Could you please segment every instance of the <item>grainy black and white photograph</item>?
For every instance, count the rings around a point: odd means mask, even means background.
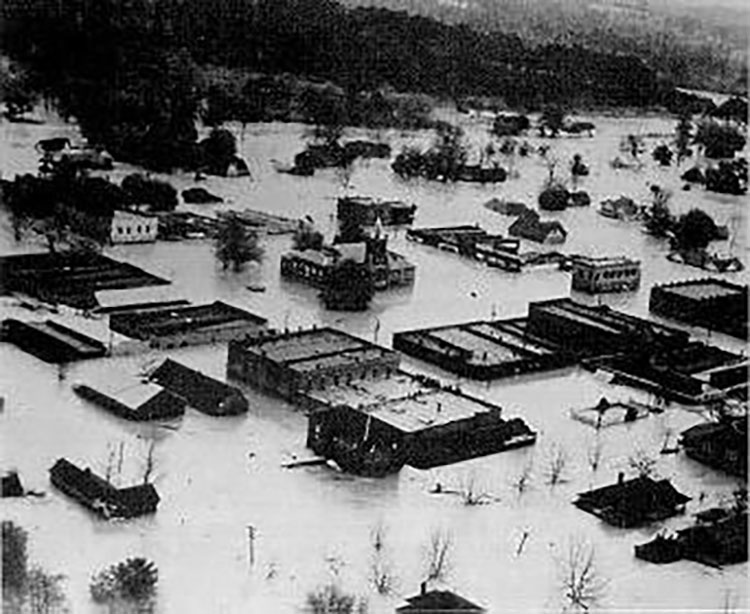
[[[747,408],[748,404],[748,43],[750,7],[745,0],[1,0],[0,5],[0,450],[3,613],[17,614],[748,614]]]

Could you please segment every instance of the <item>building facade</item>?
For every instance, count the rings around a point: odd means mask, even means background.
[[[110,241],[114,244],[155,242],[158,234],[158,217],[134,213],[127,211],[116,210],[113,214],[110,233]]]
[[[640,287],[641,273],[641,265],[639,261],[624,257],[604,257],[598,258],[577,256],[571,259],[570,266],[572,274],[572,290],[593,293],[633,291]]]

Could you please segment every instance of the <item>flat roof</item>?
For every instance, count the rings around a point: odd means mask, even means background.
[[[202,329],[206,330],[224,328],[231,326],[249,325],[262,326],[268,323],[266,319],[219,301],[205,305],[179,307],[131,312],[110,316],[110,328],[114,331],[137,339],[146,339],[156,336],[165,336],[189,330],[193,331]]]
[[[246,351],[261,354],[274,362],[287,364],[298,363],[353,351],[360,352],[374,349],[384,353],[396,353],[333,328],[321,328],[319,329],[310,329],[257,339],[249,340],[244,346]]]
[[[404,432],[414,432],[444,425],[471,417],[479,413],[487,413],[493,408],[500,410],[500,406],[495,406],[449,390],[427,386],[408,373],[399,372],[387,378],[358,380],[348,384],[344,383],[308,393],[311,398],[334,405],[345,405],[372,416]]]
[[[640,261],[624,256],[603,256],[599,257],[587,256],[581,256],[575,255],[571,259],[573,265],[579,264],[596,268],[597,267],[619,266],[626,265],[641,265]]]
[[[661,291],[697,300],[702,300],[721,297],[734,296],[740,296],[748,291],[738,286],[724,284],[716,280],[699,280],[695,282],[688,282],[683,284],[661,287]]]
[[[362,362],[376,359],[385,355],[388,351],[383,348],[366,348],[364,347],[338,353],[323,355],[295,361],[289,366],[296,371],[301,372],[307,372],[322,368],[326,369],[338,366],[346,366]]]
[[[116,388],[108,386],[98,386],[94,389],[112,399],[134,410],[153,398],[164,390],[161,386],[148,382],[136,382],[126,386]]]

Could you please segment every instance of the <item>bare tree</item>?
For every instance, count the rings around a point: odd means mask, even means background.
[[[519,498],[529,489],[532,472],[532,463],[528,462],[523,468],[519,474],[515,479],[513,483],[513,486],[517,493]]]
[[[53,614],[66,612],[66,599],[61,585],[66,576],[59,574],[51,574],[39,567],[33,567],[30,571],[28,577],[28,600],[31,614]]]
[[[305,611],[311,614],[366,614],[368,609],[366,600],[363,599],[354,594],[346,592],[336,582],[330,582],[308,593],[306,597]]]
[[[650,455],[644,449],[638,449],[635,453],[628,458],[628,463],[631,469],[635,470],[638,476],[642,478],[651,476],[655,471],[657,459]]]
[[[398,582],[391,559],[387,539],[387,527],[381,523],[378,523],[371,532],[371,542],[372,550],[370,564],[369,577],[370,581],[377,592],[382,595],[390,595],[396,590]]]
[[[460,491],[460,495],[464,504],[468,506],[481,505],[490,502],[491,496],[477,485],[476,473],[472,472],[463,479]]]
[[[588,464],[592,472],[597,472],[602,460],[603,452],[603,446],[601,442],[597,441],[593,446],[589,448],[587,456]]]
[[[549,453],[546,470],[547,482],[551,487],[565,481],[564,472],[568,462],[568,455],[566,450],[561,446],[556,444],[551,447]]]
[[[451,533],[445,530],[436,529],[431,532],[426,548],[425,565],[425,576],[427,581],[444,581],[450,573],[453,563],[453,538]]]
[[[564,606],[564,612],[586,612],[604,597],[607,587],[607,580],[601,576],[596,564],[594,547],[581,538],[571,538],[568,543],[564,552],[557,561],[560,578],[560,585]]]
[[[156,441],[152,440],[149,444],[145,463],[145,467],[143,481],[144,484],[148,484],[155,465],[154,458],[154,452]]]

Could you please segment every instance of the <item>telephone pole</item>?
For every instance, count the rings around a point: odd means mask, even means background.
[[[255,552],[254,545],[256,534],[256,528],[252,525],[247,525],[248,535],[248,547],[249,565],[252,570],[255,560]]]

